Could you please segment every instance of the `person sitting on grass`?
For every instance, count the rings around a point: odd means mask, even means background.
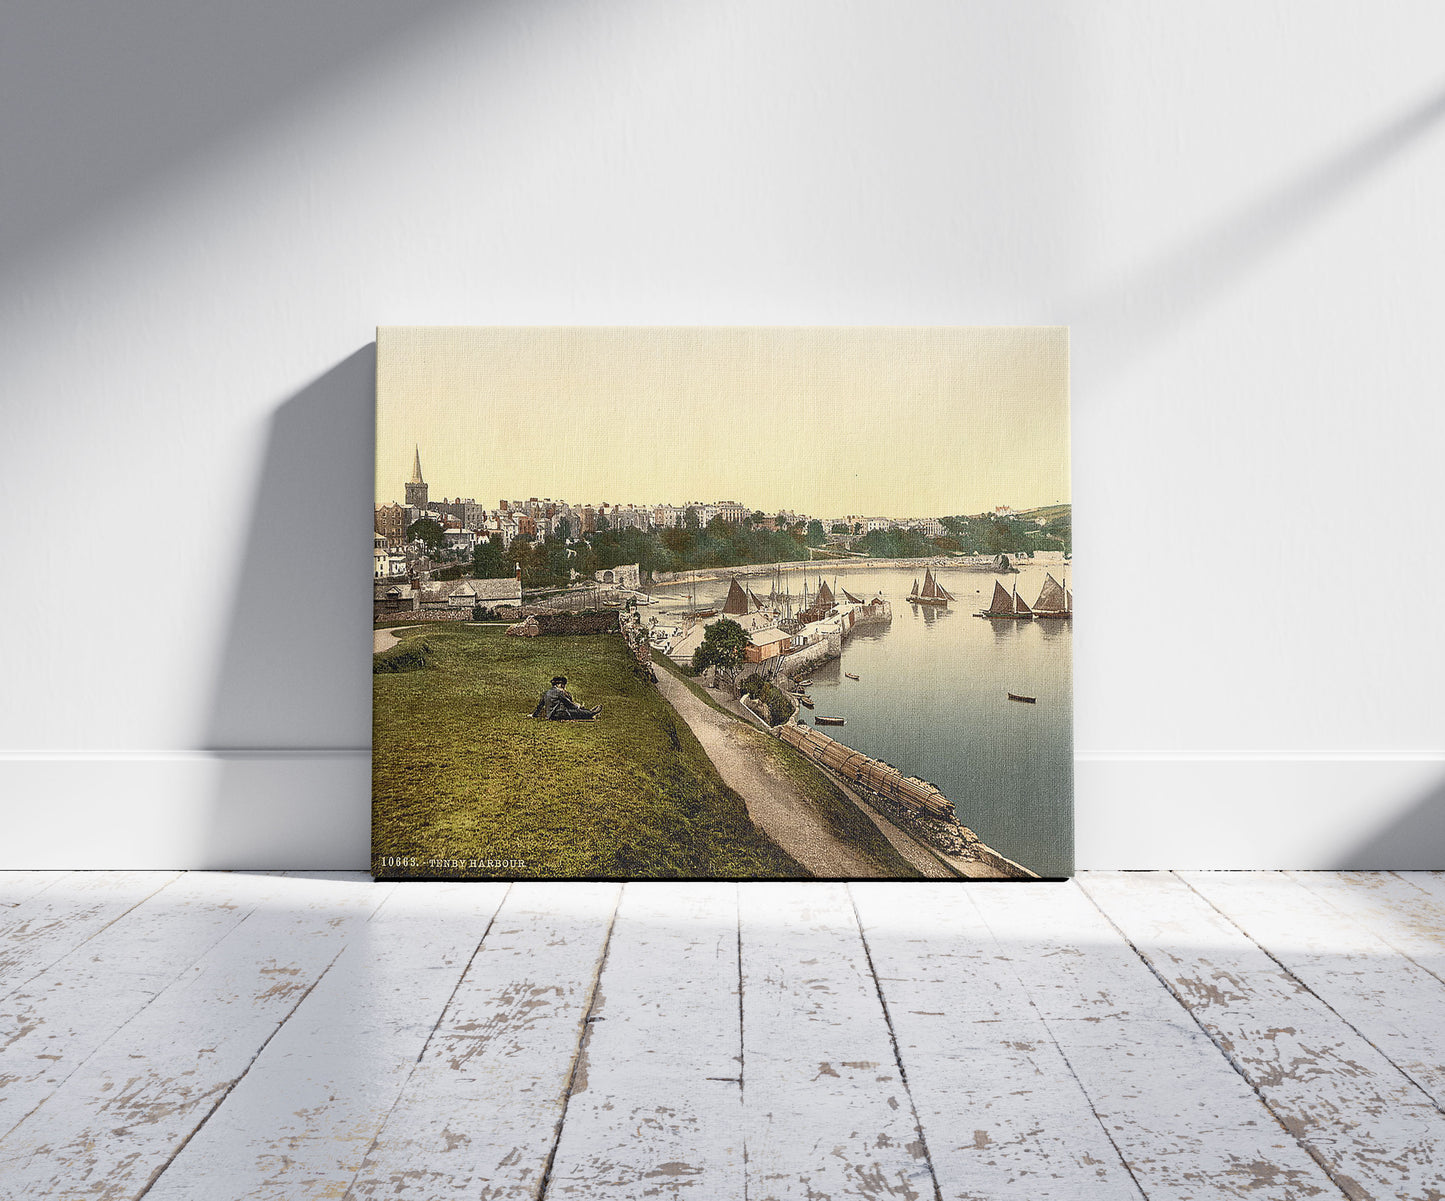
[[[567,677],[558,676],[552,678],[550,687],[542,696],[531,717],[549,720],[586,720],[595,718],[601,711],[601,705],[591,709],[578,705],[566,689]]]

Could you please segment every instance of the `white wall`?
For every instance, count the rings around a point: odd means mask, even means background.
[[[372,327],[379,323],[1066,323],[1073,326],[1078,620],[1079,861],[1081,866],[1445,866],[1445,737],[1437,699],[1445,658],[1437,627],[1445,306],[1439,282],[1445,226],[1445,9],[1426,1],[1190,4],[1118,0],[755,3],[571,2],[125,0],[106,6],[11,5],[0,50],[0,494],[9,540],[0,738],[0,866],[363,866],[366,848]]]

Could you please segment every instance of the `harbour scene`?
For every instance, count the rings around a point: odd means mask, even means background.
[[[1068,334],[1063,328],[384,328],[378,332],[373,605],[372,859],[380,878],[986,880],[1062,879],[1073,874],[1071,661],[1074,580],[1068,442]]]
[[[824,585],[834,597],[885,598],[892,608],[889,622],[856,624],[841,643],[841,654],[809,665],[798,677],[807,683],[797,717],[812,726],[821,715],[842,720],[823,723],[832,739],[934,784],[954,805],[960,819],[993,848],[1045,878],[1069,874],[1072,849],[1072,621],[1059,616],[1022,619],[1011,610],[1015,590],[1031,611],[1042,596],[1045,613],[1061,603],[1066,579],[1072,612],[1072,564],[1058,554],[1041,553],[1003,576],[985,567],[899,567],[842,563],[794,564],[784,571],[738,581],[742,588],[765,602],[779,573],[784,580],[783,605],[798,609]],[[650,593],[657,606],[645,609],[663,630],[681,629],[695,612],[722,611],[729,582],[661,584]],[[951,597],[947,603],[909,602],[930,576]],[[997,603],[996,589],[1008,595],[1010,612],[979,618]],[[792,675],[785,659],[773,668]]]

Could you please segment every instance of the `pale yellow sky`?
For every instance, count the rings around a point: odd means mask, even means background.
[[[979,512],[1004,503],[1020,509],[1069,501],[1068,332],[1066,327],[635,327],[386,327],[378,330],[377,502],[401,501],[417,445],[431,498],[472,497],[491,508],[505,498],[549,497],[575,503],[679,503],[731,499],[762,510],[789,509],[818,515],[931,516]]]

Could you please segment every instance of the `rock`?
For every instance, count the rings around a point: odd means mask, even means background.
[[[528,617],[522,622],[509,626],[505,632],[509,635],[524,637],[535,637],[541,635],[541,626],[535,617]]]

